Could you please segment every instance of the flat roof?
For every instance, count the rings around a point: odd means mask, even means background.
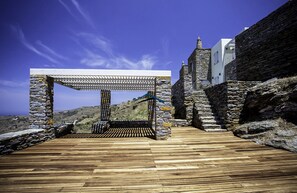
[[[171,77],[171,71],[163,70],[121,70],[99,69],[56,69],[34,68],[30,68],[30,75],[46,75],[53,78],[55,82],[64,86],[78,90],[154,90],[156,77]]]

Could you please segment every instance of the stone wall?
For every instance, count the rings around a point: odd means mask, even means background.
[[[192,98],[191,97],[193,88],[192,87],[192,77],[190,73],[189,75],[188,69],[188,65],[183,65],[180,71],[180,79],[173,85],[172,90],[172,103],[175,108],[175,113],[174,117],[180,119],[186,119],[191,121],[192,119],[191,115],[192,113],[191,107],[193,106]]]
[[[236,66],[237,68],[236,63],[236,59],[232,61],[226,65],[224,70],[226,71],[224,73],[225,77],[225,81],[230,80],[237,80],[237,73],[236,69],[237,71]]]
[[[188,59],[189,70],[189,74],[193,75],[192,76],[192,84],[194,89],[198,89],[202,87],[200,86],[205,83],[206,80],[211,81],[211,69],[210,65],[211,49],[202,49],[196,48],[193,52]]]
[[[172,103],[174,107],[174,117],[176,118],[185,119],[185,111],[184,104],[183,99],[184,101],[184,95],[183,90],[184,90],[182,82],[180,78],[172,87]]]
[[[33,129],[44,129],[47,134],[48,138],[53,138],[54,136],[53,119],[53,89],[54,83],[53,79],[47,76],[43,75],[31,75],[30,78],[30,110],[29,114],[30,128]]]
[[[41,129],[30,129],[26,130],[15,132],[8,133],[0,135],[0,154],[8,154],[13,152],[19,150],[29,147],[47,140],[48,139],[48,135],[45,131],[47,130]]]
[[[270,14],[266,17],[252,26],[247,30],[236,36],[235,40],[236,42],[236,52],[237,74],[237,79],[240,80],[251,81],[249,80],[258,81],[264,81],[276,77],[285,77],[297,75],[296,65],[297,63],[297,8],[297,1],[289,1],[278,9]]]
[[[0,135],[0,155],[4,154],[8,154],[18,150],[24,149],[31,146],[38,144],[47,140],[51,137],[47,131],[48,130],[42,129],[28,129],[22,131],[6,133]],[[56,138],[61,137],[67,134],[72,133],[73,129],[73,124],[62,124],[64,125],[54,126],[54,133]]]
[[[184,103],[185,117],[184,117],[188,122],[190,126],[192,124],[193,112],[193,108],[194,102],[192,96],[193,91],[192,80],[192,76],[189,72],[188,70],[188,66],[184,65],[182,69],[181,74],[180,76],[183,83],[183,99]]]
[[[212,106],[214,108],[222,122],[222,127],[231,130],[237,125],[239,124],[241,114],[247,91],[247,89],[257,84],[259,82],[236,81],[228,81],[221,84],[216,85],[212,87],[205,89],[205,91]]]
[[[171,98],[171,81],[169,77],[158,77],[156,78],[155,87],[156,105],[154,129],[155,127],[155,136],[157,140],[161,140],[169,138],[171,135],[171,123],[170,121],[172,117],[171,114],[172,107]]]

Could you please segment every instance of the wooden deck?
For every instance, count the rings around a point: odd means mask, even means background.
[[[297,155],[286,151],[263,146],[235,137],[230,133],[209,133],[190,127],[185,128],[173,128],[173,137],[166,141],[158,141],[148,138],[71,138],[55,139],[30,148],[0,157],[0,192],[31,192],[150,192],[262,192],[297,192]]]

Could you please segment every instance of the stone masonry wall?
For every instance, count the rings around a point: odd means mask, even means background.
[[[0,135],[0,155],[4,154],[8,154],[13,152],[19,150],[29,147],[47,140],[48,139],[48,135],[45,131],[44,129],[30,129],[26,130],[15,132],[8,133]]]
[[[38,144],[45,141],[49,139],[48,133],[47,133],[45,129],[26,129],[28,130],[16,131],[18,132],[13,132],[2,134],[0,136],[0,155],[5,154],[7,154]],[[65,124],[57,126],[54,127],[55,133],[55,137],[61,137],[70,133],[72,133],[73,129],[73,124]]]
[[[171,123],[170,121],[172,117],[171,114],[172,107],[171,98],[171,82],[170,78],[166,77],[157,77],[156,79],[155,86],[156,90],[155,91],[156,101],[155,122],[155,136],[157,140],[163,140],[169,138],[171,135]]]
[[[183,65],[180,71],[180,79],[176,82],[172,88],[172,92],[173,96],[172,103],[175,108],[175,113],[174,117],[177,119],[186,119],[189,125],[193,124],[192,123],[193,115],[193,104],[194,106],[193,95],[192,76],[189,72],[188,69],[188,65]]]
[[[236,63],[236,59],[232,61],[226,65],[224,71],[225,69],[224,75],[225,73],[225,81],[230,80],[237,80],[237,73],[236,69],[237,71],[236,66],[237,68]]]
[[[185,118],[188,122],[190,126],[192,124],[193,112],[193,107],[194,103],[192,97],[193,88],[192,83],[192,76],[189,72],[188,70],[188,66],[184,65],[182,69],[181,74],[180,76],[183,83],[183,97],[185,112]]]
[[[43,75],[31,75],[30,78],[30,110],[29,114],[30,128],[33,129],[44,129],[46,134],[48,138],[53,138],[54,136],[53,119],[53,92],[54,80],[50,77]]]
[[[297,75],[296,65],[297,63],[297,8],[297,1],[291,0],[269,15],[249,28],[249,29],[236,36],[236,52],[237,74],[237,79],[240,80],[251,81],[249,80],[264,81],[276,77],[284,77]]]
[[[175,109],[174,117],[176,118],[185,119],[185,112],[183,98],[184,100],[183,88],[183,84],[180,78],[172,87],[172,103]]]
[[[240,118],[242,111],[248,88],[255,86],[258,82],[236,81],[228,81],[221,84],[210,87],[205,90],[210,102],[215,110],[216,110],[219,117],[221,119],[223,128],[230,130],[232,130],[235,126],[239,124]]]
[[[207,80],[210,81],[211,79],[211,75],[210,60],[211,50],[209,49],[200,49],[196,48],[188,59],[189,71],[190,74],[192,74],[192,81],[193,87],[194,89],[198,89],[201,88],[201,84],[203,84],[203,82]]]

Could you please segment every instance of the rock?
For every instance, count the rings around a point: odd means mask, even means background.
[[[247,94],[242,113],[241,118],[242,123],[254,121],[258,121],[270,119],[276,119],[280,117],[290,122],[297,124],[297,89],[297,76],[289,77],[290,78],[277,79],[259,84],[249,89]]]
[[[241,125],[237,127],[236,128],[233,132],[235,135],[239,136],[247,134],[255,134],[268,131],[273,129],[277,127],[279,127],[279,125],[278,121],[274,121],[276,120],[272,121],[267,121],[253,122]]]
[[[259,144],[268,145],[277,148],[285,149],[293,152],[297,152],[297,126],[293,123],[280,118],[273,120],[257,121],[244,124],[236,127],[234,131],[233,131],[235,135],[245,139],[251,140]]]

